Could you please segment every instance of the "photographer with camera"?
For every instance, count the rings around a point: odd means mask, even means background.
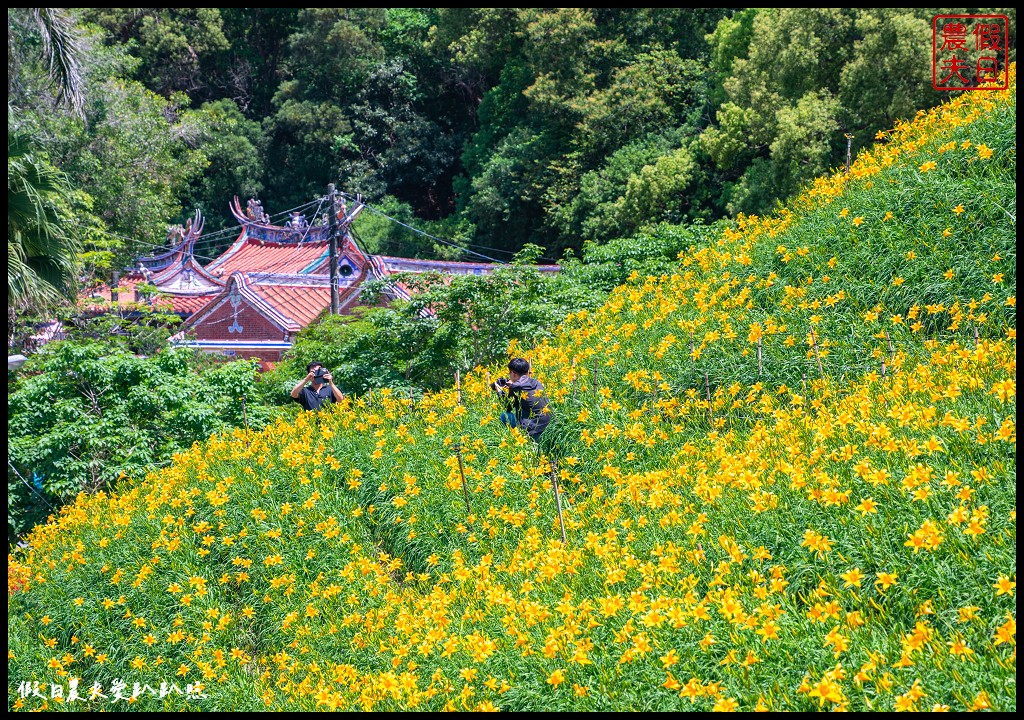
[[[308,411],[319,410],[324,403],[335,402],[340,402],[343,398],[341,391],[334,385],[331,373],[319,362],[314,361],[309,363],[307,367],[308,373],[303,379],[299,381],[291,391],[290,396]],[[312,383],[308,387],[306,383]]]
[[[508,378],[498,378],[492,385],[492,389],[504,398],[507,411],[501,414],[501,422],[511,427],[520,427],[536,442],[551,420],[551,413],[542,383],[529,375],[531,369],[528,361],[523,358],[514,358],[508,364],[509,374]]]

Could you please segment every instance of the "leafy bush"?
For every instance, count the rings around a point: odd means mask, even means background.
[[[114,343],[60,341],[49,344],[23,366],[14,391],[8,397],[9,489],[9,542],[42,517],[80,493],[108,489],[120,478],[139,475],[170,462],[174,454],[229,427],[261,427],[269,418],[269,410],[251,404],[243,411],[243,397],[252,391],[258,367],[247,360],[215,366],[201,374],[191,369],[189,351],[167,350],[149,358],[137,357]]]

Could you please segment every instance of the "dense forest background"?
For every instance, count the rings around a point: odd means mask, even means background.
[[[944,99],[931,85],[932,15],[982,10],[908,9],[355,8],[351,9],[86,8],[52,12],[64,34],[44,31],[30,9],[9,9],[9,135],[30,143],[36,160],[66,180],[58,213],[80,242],[85,268],[100,276],[165,242],[166,228],[201,209],[208,221],[199,254],[214,257],[236,236],[227,204],[233,195],[259,197],[272,215],[324,195],[328,182],[365,199],[388,216],[504,260],[531,242],[551,261],[568,251],[630,235],[653,223],[709,221],[738,213],[763,213],[812,178],[846,161],[848,139],[853,155],[880,131]],[[360,230],[371,249],[396,254],[457,257],[458,251],[368,214]],[[48,67],[46,50],[57,41],[72,49],[73,67]],[[74,72],[78,102],[54,91],[54,76]],[[994,10],[1011,17],[1010,47],[1015,48],[1015,9]]]

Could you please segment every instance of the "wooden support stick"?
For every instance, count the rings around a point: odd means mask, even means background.
[[[886,376],[886,363],[883,361],[881,364],[881,373],[883,380]]]
[[[575,401],[578,387],[577,378],[576,365],[577,361],[574,357],[572,364],[571,380],[572,386],[572,393],[571,397],[572,401]]]
[[[758,378],[760,379],[762,372],[762,340],[759,336],[757,343],[757,351],[758,373]]]
[[[553,459],[550,461],[552,485],[557,507],[559,525],[561,530],[562,540],[563,544],[567,544],[567,540],[562,511],[562,507],[560,497],[557,474],[557,465]]]
[[[974,326],[973,331],[975,347],[976,349],[979,343],[979,332],[976,326],[975,328]]]
[[[709,405],[709,419],[713,420],[712,400],[710,391],[708,374],[705,371],[704,376],[706,392]]]
[[[889,353],[889,359],[891,364],[894,357],[894,351],[892,342],[888,331],[885,331],[885,336],[887,341]]]
[[[816,359],[819,370],[820,377],[823,377],[823,371],[822,367],[816,339],[816,335],[813,329],[811,331],[812,341],[812,345]]]
[[[465,478],[463,462],[460,444],[455,444],[455,448],[458,461],[461,481],[467,512],[468,515],[470,512],[470,505],[467,484]]]
[[[462,398],[460,373],[459,369],[456,369],[455,374],[455,380],[457,392],[457,401],[459,405],[463,404]]]

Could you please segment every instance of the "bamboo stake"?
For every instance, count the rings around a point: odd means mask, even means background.
[[[823,379],[823,371],[822,367],[816,339],[816,335],[812,327],[811,333],[814,353],[817,363],[819,370],[819,374]]]
[[[885,335],[887,342],[889,353],[889,359],[891,364],[894,357],[894,351],[892,342],[888,331],[885,331]]]
[[[576,366],[577,362],[574,357],[572,364],[571,378],[572,386],[572,393],[571,397],[572,401],[575,401],[578,387],[577,378]]]
[[[973,331],[975,347],[976,349],[979,343],[979,332],[976,326],[975,328],[974,326]]]
[[[467,484],[465,478],[463,462],[461,449],[461,445],[457,443],[455,446],[456,453],[458,460],[461,481],[467,512],[468,515],[470,512],[470,504]]]
[[[556,461],[552,459],[550,462],[550,469],[552,481],[552,485],[557,507],[559,525],[561,530],[562,540],[563,544],[567,544],[567,538],[563,518],[561,501],[557,477],[557,466]]]
[[[758,373],[758,378],[760,379],[762,372],[762,340],[759,336],[757,343],[757,351]]]
[[[713,421],[713,415],[712,400],[710,391],[708,374],[705,371],[704,376],[706,392],[709,405],[709,419]]]
[[[457,401],[459,405],[463,404],[462,398],[460,373],[459,369],[456,369],[455,374],[455,380],[457,392]]]

